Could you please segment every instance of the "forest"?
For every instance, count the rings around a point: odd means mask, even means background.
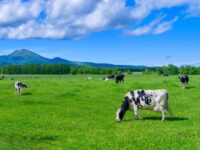
[[[64,64],[33,64],[31,65],[7,65],[0,68],[0,73],[3,74],[70,74],[74,75],[81,74],[91,74],[95,75],[102,74],[117,74],[124,73],[131,74],[134,72],[140,72],[144,74],[149,74],[168,75],[176,75],[181,74],[196,75],[200,74],[200,67],[190,66],[182,66],[178,67],[174,65],[170,64],[166,66],[158,67],[137,68],[106,68],[100,67],[80,66],[71,66]]]

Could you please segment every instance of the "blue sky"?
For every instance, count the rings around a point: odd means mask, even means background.
[[[0,55],[4,55],[8,54],[14,50],[25,48],[49,58],[57,57],[61,57],[69,60],[119,64],[157,66],[169,64],[182,65],[200,63],[200,53],[199,49],[200,45],[200,1],[194,0],[176,0],[172,1],[166,0],[155,1],[153,0],[146,1],[146,0],[94,0],[57,0],[56,2],[52,0],[45,1],[41,0],[28,0],[24,1],[16,0],[14,4],[12,0],[0,0],[0,10],[2,10],[2,14],[0,14]],[[13,11],[13,7],[19,8],[18,12]]]

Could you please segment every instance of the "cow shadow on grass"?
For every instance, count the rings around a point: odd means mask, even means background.
[[[31,92],[27,92],[22,94],[24,96],[32,95],[32,93]]]
[[[177,117],[169,118],[171,117],[167,117],[166,116],[165,121],[186,121],[190,119],[183,117]],[[137,120],[140,121],[147,121],[149,120],[154,121],[158,121],[156,120],[161,121],[162,117],[144,117],[141,119],[136,119],[136,122]],[[121,122],[127,122],[135,120],[135,119],[125,119]]]
[[[183,89],[195,89],[197,87],[193,86],[188,86]]]
[[[165,120],[168,121],[183,121],[190,120],[188,118],[182,117],[175,117],[169,118],[171,117],[166,117]],[[144,117],[143,120],[161,120],[161,117]]]

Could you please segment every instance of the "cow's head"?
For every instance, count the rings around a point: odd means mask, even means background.
[[[22,83],[22,87],[24,88],[28,88],[28,86],[26,84]]]
[[[122,107],[118,109],[116,113],[116,119],[114,119],[118,122],[122,120],[126,112],[129,108],[129,98],[127,97],[126,96],[121,106]]]

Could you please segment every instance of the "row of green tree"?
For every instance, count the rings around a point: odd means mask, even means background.
[[[105,68],[89,67],[83,66],[75,67],[71,67],[65,64],[34,64],[32,65],[8,65],[0,68],[1,74],[74,74],[72,75],[79,74],[118,74],[122,72],[126,72],[128,70],[116,68]],[[130,70],[133,71],[142,71],[137,69],[136,69],[134,70]]]
[[[161,75],[175,75],[180,74],[195,75],[199,75],[200,73],[200,67],[190,66],[184,66],[178,67],[174,65],[170,64],[169,65],[161,67],[159,67],[149,68],[144,71],[144,74],[156,74],[154,73]]]
[[[70,72],[70,67],[68,65],[62,64],[35,64],[31,65],[8,65],[1,68],[1,73],[4,74],[69,74]]]
[[[184,74],[193,75],[200,74],[200,67],[188,66],[184,66],[178,67],[174,65],[170,64],[166,66],[160,67],[156,67],[145,69],[140,69],[136,68],[132,69],[109,68],[85,67],[87,66],[71,67],[69,65],[63,64],[35,64],[31,65],[8,65],[0,68],[0,73],[3,74],[75,74],[117,74],[121,73],[126,72],[130,74],[133,72],[142,72],[145,74],[152,74],[167,75],[171,75]]]

